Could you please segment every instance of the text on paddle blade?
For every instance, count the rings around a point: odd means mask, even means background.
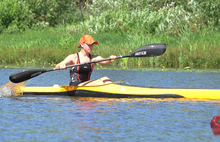
[[[31,73],[31,77],[34,77],[39,75],[43,72],[40,71],[32,74]]]
[[[143,56],[147,55],[147,51],[142,51],[141,52],[137,52],[136,51],[135,56]]]

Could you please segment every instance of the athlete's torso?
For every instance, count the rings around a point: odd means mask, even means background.
[[[76,86],[81,83],[86,81],[90,80],[90,77],[93,70],[93,65],[91,64],[86,64],[84,65],[79,66],[72,68],[74,69],[70,69],[70,85],[72,86]],[[77,64],[81,63],[80,62],[79,54],[77,52]],[[89,53],[90,61],[92,61],[91,55]]]

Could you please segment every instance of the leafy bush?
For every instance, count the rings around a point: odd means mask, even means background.
[[[73,23],[71,22],[78,19],[80,19],[73,16],[79,14],[76,12],[77,8],[75,1],[69,0],[15,0],[1,0],[0,3],[0,33],[4,31],[10,33],[15,32],[21,30],[26,30],[33,27],[37,29],[41,29],[45,28],[49,26],[55,26],[59,24]]]
[[[32,16],[33,16],[31,12],[28,8],[25,1],[13,0],[2,0],[0,3],[0,32],[1,32],[5,29],[7,29],[9,33],[12,32],[17,31],[20,29],[24,29],[28,27],[28,23],[32,20]]]

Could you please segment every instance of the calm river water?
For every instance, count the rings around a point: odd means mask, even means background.
[[[5,97],[4,92],[0,90],[0,141],[49,141],[53,142],[60,141],[64,142],[73,141],[94,141],[98,142],[109,141],[131,142],[150,141],[188,141],[213,141],[220,141],[220,136],[216,136],[212,134],[210,126],[211,119],[216,115],[220,115],[220,100],[195,100],[173,99],[117,99],[95,98],[80,98],[56,96],[11,96]],[[177,71],[167,70],[163,71],[159,70],[117,70],[106,69],[102,70],[94,70],[91,79],[99,78],[106,75],[114,81],[120,80],[133,85],[157,87],[188,88],[211,88],[220,89],[220,71]],[[63,85],[68,83],[69,80],[68,71],[55,71],[43,74],[28,81],[26,86],[51,86],[55,84]],[[1,86],[9,82],[9,75],[22,69],[0,69],[0,80]]]

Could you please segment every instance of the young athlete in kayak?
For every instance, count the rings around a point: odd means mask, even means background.
[[[81,38],[78,45],[77,44],[78,48],[81,48],[80,52],[73,54],[68,55],[64,60],[56,65],[56,68],[60,68],[62,70],[66,70],[66,66],[69,65],[76,64],[93,61],[104,59],[102,57],[98,55],[94,55],[90,54],[93,48],[94,43],[95,44],[97,45],[98,43],[99,42],[95,41],[91,35],[85,35],[81,37]],[[92,63],[90,64],[83,65],[75,67],[74,67],[70,69],[70,86],[86,86],[99,85],[111,83],[111,80],[107,77],[103,77],[99,79],[91,80],[90,81],[90,76],[96,63]],[[110,60],[99,62],[100,65],[106,65],[111,63],[115,60],[116,56],[114,55],[112,55],[110,56],[111,60]]]

